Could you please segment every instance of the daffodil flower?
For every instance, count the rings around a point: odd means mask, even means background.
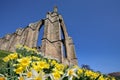
[[[77,74],[76,75],[77,69],[78,68],[69,68],[65,74],[63,75],[62,80],[64,77],[68,77],[68,80],[72,80],[74,78],[72,77],[76,77],[79,78]]]
[[[41,71],[41,72],[38,73],[36,70],[34,70],[34,69],[31,71],[32,73],[26,75],[29,75],[27,77],[26,76],[24,80],[45,80],[45,75],[44,72]],[[28,77],[29,76],[29,77]]]
[[[7,80],[7,78],[2,74],[0,74],[0,80]]]
[[[18,59],[18,63],[19,62],[21,66],[25,67],[29,65],[31,62],[31,58],[27,57],[22,57],[24,58]]]

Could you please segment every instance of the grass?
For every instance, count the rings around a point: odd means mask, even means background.
[[[0,51],[0,68],[1,70],[4,65],[5,64],[3,60],[2,59],[6,56],[12,52],[1,50]]]

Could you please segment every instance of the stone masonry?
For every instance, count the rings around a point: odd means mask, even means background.
[[[46,18],[34,23],[29,24],[28,26],[24,28],[20,28],[16,30],[16,32],[11,34],[7,34],[5,37],[1,38],[0,39],[0,50],[5,50],[13,52],[16,50],[16,45],[20,44],[24,46],[24,45],[29,47],[32,48],[38,47],[37,43],[38,41],[38,36],[40,32],[41,27],[44,27],[44,32],[41,45],[40,44],[39,52],[40,50],[43,54],[44,52],[44,56],[54,58],[58,60],[60,62],[64,64],[71,65],[77,65],[77,59],[75,53],[74,45],[71,37],[69,36],[68,35],[64,21],[61,15],[59,13],[58,15],[57,7],[54,7],[54,11],[52,12],[48,12],[46,16]]]

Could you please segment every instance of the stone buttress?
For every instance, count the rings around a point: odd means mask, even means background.
[[[37,48],[38,46],[42,46],[39,49],[44,55],[45,56],[49,58],[54,58],[60,62],[64,64],[71,65],[77,65],[77,59],[75,53],[74,44],[72,38],[68,35],[64,21],[61,15],[59,13],[58,15],[57,7],[54,7],[54,11],[52,12],[48,12],[46,16],[46,18],[34,23],[30,23],[27,27],[23,28],[21,28],[17,29],[15,33],[9,34],[2,38],[0,38],[0,50],[5,50],[14,52],[16,48],[16,45],[20,44],[26,46],[30,47],[31,48]],[[38,37],[42,26],[43,28],[44,26],[44,32],[41,45],[37,45],[38,41]],[[42,36],[41,33],[40,36]]]

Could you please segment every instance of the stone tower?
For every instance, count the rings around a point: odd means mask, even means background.
[[[64,64],[71,65],[77,65],[77,61],[75,53],[74,45],[71,37],[69,36],[68,35],[65,24],[64,25],[64,21],[61,15],[59,14],[58,13],[57,7],[54,7],[54,8],[53,12],[48,12],[46,16],[46,18],[34,23],[29,24],[27,27],[23,28],[17,29],[15,33],[11,34],[7,34],[5,37],[1,38],[0,39],[0,49],[3,50],[11,51],[15,51],[16,48],[14,47],[18,44],[25,45],[32,48],[34,47],[38,47],[37,44],[38,40],[38,36],[40,32],[41,26],[42,28],[44,24],[44,32],[40,49],[38,50],[40,51],[45,54],[44,55],[44,56],[52,58],[54,58],[60,62]]]

